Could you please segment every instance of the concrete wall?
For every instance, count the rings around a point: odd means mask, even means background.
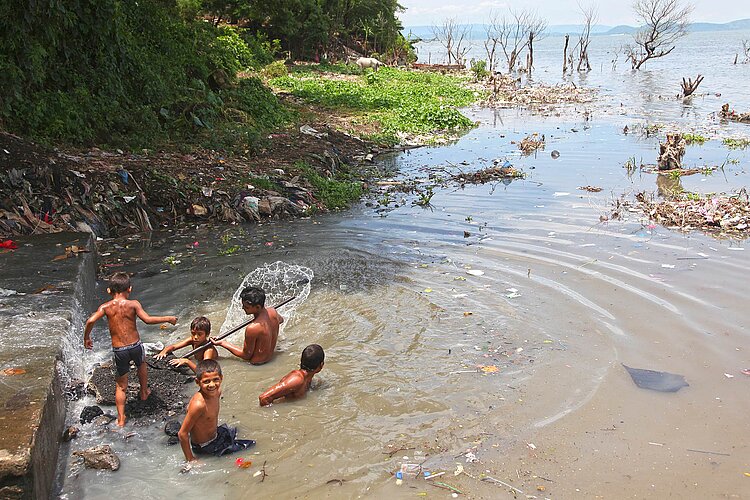
[[[0,411],[0,498],[49,498],[52,490],[66,408],[64,390],[69,374],[79,374],[84,314],[91,309],[91,299],[95,284],[95,249],[90,235],[78,233],[60,233],[17,239],[18,250],[0,253],[0,333]],[[60,260],[53,259],[65,253],[65,248],[72,245],[87,248],[92,252]],[[21,369],[23,373],[5,374],[8,369]]]

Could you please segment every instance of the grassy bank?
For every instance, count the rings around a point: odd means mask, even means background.
[[[394,145],[409,140],[425,143],[434,142],[437,138],[454,136],[473,127],[473,122],[458,111],[459,107],[467,106],[479,98],[478,94],[466,88],[464,77],[386,68],[376,72],[361,74],[351,66],[340,65],[298,66],[288,75],[271,79],[268,83],[278,91],[288,92],[309,104],[327,109],[333,113],[342,113],[351,116],[352,132],[358,132],[357,124],[363,125],[364,137],[388,145]]]

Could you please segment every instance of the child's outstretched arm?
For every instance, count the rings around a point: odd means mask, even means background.
[[[84,347],[87,349],[93,349],[93,342],[90,336],[91,331],[95,323],[99,320],[105,316],[104,305],[102,305],[90,316],[86,322],[85,326],[84,335]]]
[[[196,363],[186,358],[176,358],[169,361],[170,366],[178,367],[186,365],[194,372],[196,372]]]
[[[196,460],[196,458],[192,452],[190,440],[190,434],[198,419],[206,410],[204,402],[196,401],[194,397],[189,403],[186,416],[178,433],[178,436],[186,461],[190,462]]]
[[[134,301],[135,305],[136,313],[137,317],[141,319],[144,323],[149,324],[156,324],[163,323],[167,322],[175,325],[177,321],[177,317],[173,316],[151,316],[146,312],[138,301]]]
[[[188,338],[175,344],[172,344],[164,348],[164,349],[154,356],[157,360],[165,358],[168,354],[174,351],[185,347],[191,344],[191,338]]]
[[[283,397],[293,394],[300,389],[304,382],[304,378],[295,370],[284,377],[275,385],[260,395],[259,400],[260,406],[268,406],[274,401]]]
[[[222,347],[227,350],[232,354],[245,360],[250,360],[254,351],[255,342],[253,338],[252,342],[249,352],[232,344],[225,340],[218,340],[211,336],[210,341],[214,346]],[[247,340],[246,342],[246,348],[247,346]]]

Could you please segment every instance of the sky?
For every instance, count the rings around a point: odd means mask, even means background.
[[[567,24],[580,24],[581,18],[577,0],[536,0],[532,1],[508,0],[400,0],[400,4],[407,10],[399,16],[405,26],[435,25],[441,23],[444,19],[454,17],[461,23],[485,23],[491,10],[501,11],[511,7],[515,9],[535,9],[539,14],[547,19],[550,25]],[[706,22],[723,23],[739,19],[750,18],[750,2],[746,0],[698,0],[693,2],[695,8],[692,18],[693,22]],[[634,26],[638,24],[631,8],[632,2],[628,0],[583,0],[581,4],[589,5],[593,3],[599,7],[599,24],[612,26],[623,24]]]

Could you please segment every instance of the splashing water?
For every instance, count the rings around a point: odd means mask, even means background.
[[[293,314],[297,307],[305,301],[309,294],[314,273],[310,268],[297,265],[292,265],[281,261],[277,261],[255,269],[246,276],[234,294],[225,319],[220,330],[222,335],[248,319],[242,307],[240,296],[243,289],[248,286],[254,286],[262,288],[266,295],[266,306],[273,306],[289,298],[294,297],[294,299],[285,305],[280,312],[285,319],[280,329],[279,336],[283,335],[283,328],[293,319]],[[238,341],[242,336],[242,331],[229,336],[230,340]]]

